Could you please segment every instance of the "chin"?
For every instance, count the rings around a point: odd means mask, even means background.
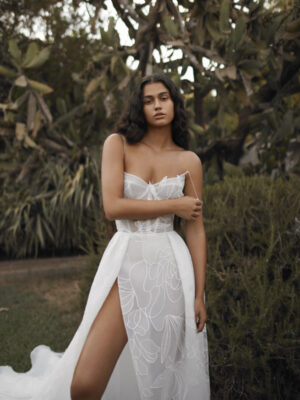
[[[171,124],[172,120],[168,121],[170,120],[160,119],[162,120],[155,120],[151,122],[151,125],[156,126],[166,126]]]

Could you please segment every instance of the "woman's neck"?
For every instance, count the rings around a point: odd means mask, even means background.
[[[171,129],[166,129],[166,127],[162,127],[164,128],[154,128],[148,129],[148,130],[145,135],[141,141],[141,143],[148,145],[154,149],[160,150],[166,148],[175,146],[174,145],[174,141],[173,143]]]

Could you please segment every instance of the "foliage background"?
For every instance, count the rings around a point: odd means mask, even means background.
[[[205,188],[204,193],[212,207],[207,209],[206,226],[210,245],[207,290],[209,294],[211,371],[215,398],[293,398],[296,392],[294,353],[297,342],[289,332],[296,332],[295,299],[292,294],[296,284],[296,267],[299,261],[299,190],[300,150],[300,72],[300,7],[295,1],[239,0],[190,1],[160,0],[111,0],[68,0],[14,1],[3,0],[0,8],[0,258],[72,254],[81,252],[100,253],[107,241],[107,227],[102,212],[99,170],[102,142],[112,130],[137,80],[146,74],[158,71],[168,73],[182,91],[189,117],[189,129],[192,150],[198,154],[204,165]],[[126,44],[115,26],[122,21],[130,38]],[[37,27],[44,32],[43,38],[34,38]],[[88,278],[82,281],[82,291],[86,294]],[[250,324],[251,330],[243,333]]]
[[[299,77],[300,55],[299,43],[300,29],[299,6],[292,1],[276,1],[221,0],[197,2],[153,1],[43,1],[23,1],[21,8],[18,1],[1,2],[0,33],[1,37],[0,56],[0,179],[1,183],[0,212],[0,240],[2,257],[19,257],[80,252],[86,245],[86,238],[93,234],[89,222],[92,215],[101,221],[101,213],[96,211],[100,203],[99,190],[99,166],[101,146],[124,108],[137,79],[146,74],[158,71],[167,72],[183,92],[189,117],[189,128],[192,149],[200,156],[204,166],[206,183],[213,183],[223,178],[228,171],[247,175],[260,174],[287,177],[299,173],[300,148]],[[116,29],[119,20],[129,32],[127,45]],[[44,34],[44,39],[32,39],[37,25]],[[72,212],[80,218],[72,218]]]

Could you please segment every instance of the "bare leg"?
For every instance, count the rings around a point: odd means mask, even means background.
[[[99,400],[103,394],[115,365],[122,351],[128,340],[121,310],[117,279],[113,285],[98,314],[92,325],[84,345],[74,372],[71,388],[71,396],[72,400]]]

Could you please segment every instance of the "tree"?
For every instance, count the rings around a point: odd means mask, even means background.
[[[183,92],[188,113],[192,148],[203,161],[206,181],[213,182],[220,179],[225,173],[238,174],[255,172],[282,175],[300,172],[299,115],[300,9],[291,2],[270,3],[265,0],[254,2],[246,0],[219,0],[200,2],[165,0],[137,2],[126,0],[94,0],[60,1],[56,0],[36,2],[27,0],[18,8],[18,2],[1,2],[0,86],[1,90],[0,147],[3,151],[0,160],[0,178],[2,185],[2,198],[16,189],[15,183],[25,186],[35,181],[37,192],[48,173],[60,164],[73,180],[80,169],[84,177],[85,167],[95,158],[99,162],[99,148],[125,107],[136,80],[149,73],[161,71],[169,74]],[[117,18],[121,19],[127,28],[133,44],[123,44],[116,28]],[[23,32],[33,32],[37,20],[45,33],[45,39],[31,39]],[[163,57],[163,47],[176,53],[177,57]],[[185,72],[192,69],[194,81],[184,78]],[[103,19],[105,11],[112,12],[107,25]],[[2,211],[7,209],[6,200],[2,200]],[[137,66],[135,70],[129,65],[133,59]]]

